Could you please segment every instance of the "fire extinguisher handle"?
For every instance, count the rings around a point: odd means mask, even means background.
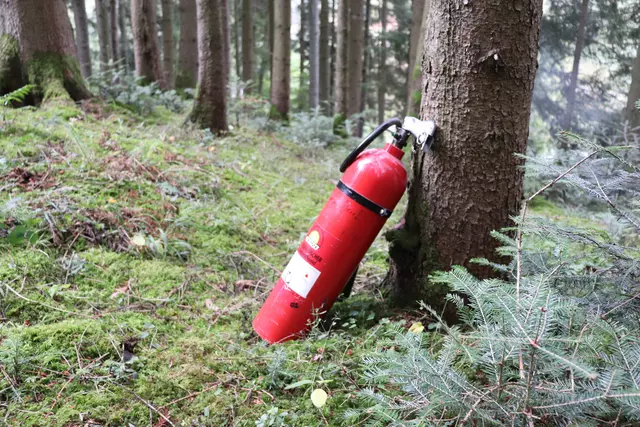
[[[402,121],[396,117],[385,122],[380,125],[375,129],[352,151],[343,162],[340,167],[340,172],[344,173],[349,166],[355,161],[359,154],[365,150],[372,142],[389,128],[393,126],[400,128],[402,125]]]

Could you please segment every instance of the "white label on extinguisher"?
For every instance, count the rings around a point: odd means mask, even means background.
[[[305,299],[320,275],[320,271],[315,268],[302,258],[297,251],[296,251],[289,263],[283,272],[281,276],[287,287]]]

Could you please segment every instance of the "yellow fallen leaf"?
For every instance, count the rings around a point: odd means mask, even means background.
[[[326,392],[322,389],[315,389],[311,394],[311,398],[313,405],[319,408],[323,407],[326,403],[328,396]]]
[[[418,334],[424,331],[424,327],[421,322],[416,322],[412,324],[413,325],[409,328],[409,332],[416,334]]]
[[[114,204],[118,202],[117,201],[115,198],[111,197],[108,199],[108,203]]]
[[[146,242],[146,240],[144,236],[140,234],[135,234],[131,240],[131,243],[136,246],[140,247],[145,246]]]

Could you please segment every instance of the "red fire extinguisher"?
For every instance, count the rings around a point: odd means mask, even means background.
[[[339,169],[344,174],[315,222],[291,259],[253,322],[254,330],[268,343],[277,343],[300,337],[308,330],[315,319],[324,315],[332,306],[349,281],[354,278],[360,262],[404,193],[407,181],[405,168],[401,161],[404,149],[410,136],[415,137],[415,146],[426,150],[432,144],[435,131],[434,121],[422,121],[408,116],[403,122],[398,119],[392,119],[377,127],[345,160]],[[380,149],[365,150],[375,139],[392,126],[396,127],[393,142]]]

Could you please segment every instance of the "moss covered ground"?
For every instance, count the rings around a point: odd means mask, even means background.
[[[355,392],[365,386],[359,375],[362,355],[373,347],[389,324],[381,318],[403,319],[387,309],[379,295],[364,284],[379,282],[385,273],[386,245],[381,237],[366,257],[354,296],[337,305],[331,321],[320,327],[306,340],[268,347],[253,333],[250,321],[338,179],[338,166],[348,148],[339,146],[322,152],[305,150],[278,136],[239,128],[226,138],[214,138],[210,133],[183,126],[184,116],[159,109],[145,117],[94,101],[82,105],[0,110],[0,376],[0,419],[7,425],[132,425],[254,425],[281,418],[289,425],[342,425],[344,410],[359,404]],[[330,395],[326,406],[318,410],[308,397],[314,388],[322,388]]]

